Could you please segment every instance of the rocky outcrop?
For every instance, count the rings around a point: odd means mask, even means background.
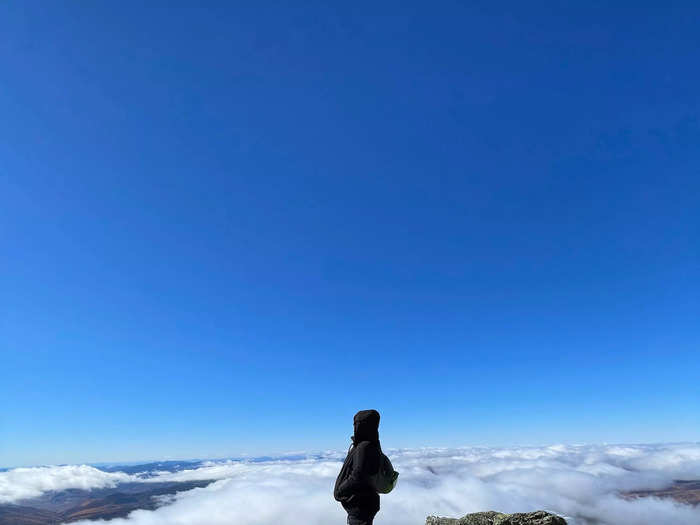
[[[556,515],[543,511],[539,511],[524,513],[505,514],[492,511],[468,514],[461,518],[446,518],[434,516],[428,516],[426,520],[426,525],[566,525],[566,521],[562,518]]]

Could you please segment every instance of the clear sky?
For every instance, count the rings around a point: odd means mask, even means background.
[[[672,3],[611,7],[609,2],[554,3],[303,3],[212,3],[198,9],[174,2],[9,2],[0,5],[0,465],[221,456],[346,447],[355,410],[374,407],[382,413],[381,436],[384,447],[700,440],[700,9]]]

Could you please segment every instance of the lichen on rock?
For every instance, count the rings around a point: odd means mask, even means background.
[[[505,514],[493,511],[468,514],[461,518],[448,518],[433,516],[428,516],[426,520],[426,525],[566,525],[566,520],[559,516],[543,511],[539,511],[524,513]]]

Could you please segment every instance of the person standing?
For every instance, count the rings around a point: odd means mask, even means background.
[[[354,432],[351,445],[335,484],[334,491],[334,498],[339,501],[348,514],[347,525],[372,525],[375,516],[380,508],[380,501],[379,494],[370,480],[380,470],[381,448],[379,441],[378,429],[380,417],[379,411],[371,409],[358,411],[353,418]]]

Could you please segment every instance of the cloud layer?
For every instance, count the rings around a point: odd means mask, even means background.
[[[674,479],[700,479],[700,444],[679,445],[581,446],[562,446],[515,448],[434,448],[386,450],[400,474],[398,487],[389,495],[382,496],[381,509],[375,521],[378,525],[422,525],[429,514],[457,517],[470,512],[489,510],[511,512],[544,509],[566,516],[571,525],[647,525],[672,522],[676,525],[697,525],[700,521],[700,508],[652,498],[626,500],[618,496],[620,491],[661,488]],[[111,525],[230,525],[289,525],[303,522],[313,525],[345,523],[345,513],[332,496],[332,489],[344,452],[317,455],[297,460],[275,460],[260,462],[230,461],[206,462],[196,469],[157,473],[147,481],[219,480],[207,487],[194,489],[169,497],[168,504],[154,511],[138,510],[123,519],[110,520]],[[21,469],[0,473],[0,500],[17,499],[19,495],[71,487],[101,487],[135,478],[123,473],[107,474],[90,466]],[[15,482],[11,488],[4,476]]]
[[[59,466],[24,468],[18,468],[0,473],[0,503],[11,503],[39,496],[44,492],[65,490],[71,488],[86,489],[113,487],[121,482],[134,480],[133,476],[120,472],[108,473],[87,465],[70,465],[68,466]]]

